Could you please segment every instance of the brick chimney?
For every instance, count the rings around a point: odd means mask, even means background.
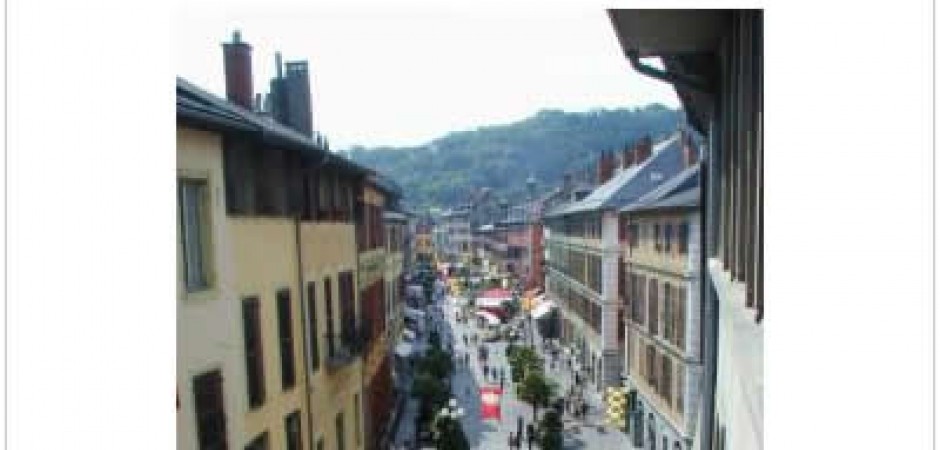
[[[613,154],[604,150],[600,156],[597,163],[597,180],[598,184],[602,184],[608,181],[613,176],[615,165]]]
[[[232,41],[223,43],[223,52],[226,89],[226,98],[231,102],[250,110],[254,99],[253,90],[251,59],[251,46],[241,40],[241,31],[235,30],[232,36]]]
[[[634,156],[635,164],[641,164],[647,160],[650,157],[652,148],[652,141],[649,135],[646,135],[639,140],[635,145],[634,152]]]

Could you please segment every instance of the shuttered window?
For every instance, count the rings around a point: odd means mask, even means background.
[[[193,389],[195,404],[196,425],[199,450],[222,450],[227,449],[225,416],[223,402],[222,376],[220,371],[214,370],[195,377],[193,381]]]
[[[282,388],[286,390],[293,387],[296,381],[292,323],[292,311],[290,293],[286,288],[277,292],[278,328],[281,365]]]
[[[326,309],[327,343],[328,357],[331,358],[336,355],[336,349],[337,339],[334,327],[333,296],[330,277],[325,277],[323,282],[324,284],[324,301]]]
[[[285,424],[286,446],[287,450],[301,450],[303,447],[302,442],[300,416],[299,411],[294,411],[285,418]]]
[[[335,430],[336,434],[337,450],[345,450],[345,432],[344,417],[342,411],[336,415],[335,420]]]
[[[257,297],[250,297],[243,300],[243,326],[246,361],[249,407],[254,408],[261,406],[264,402],[265,397],[262,337],[261,332],[259,302]]]
[[[675,325],[675,318],[673,312],[671,293],[672,293],[672,288],[669,282],[664,282],[663,285],[663,337],[668,341],[672,342],[673,336],[673,329]]]
[[[309,333],[310,351],[310,371],[314,372],[319,369],[320,365],[319,344],[319,340],[317,318],[317,306],[316,285],[314,281],[307,284],[307,332]]]
[[[356,294],[353,285],[353,275],[352,271],[346,271],[339,274],[339,282],[340,320],[342,333],[343,343],[347,345],[352,345],[356,326],[356,319],[355,315],[356,307]]]
[[[673,226],[670,222],[667,222],[664,227],[664,253],[670,253],[671,249]]]
[[[675,310],[674,314],[675,318],[675,337],[674,342],[676,346],[684,351],[685,345],[686,313],[687,292],[685,287],[680,287],[677,291],[677,298],[675,302]]]
[[[661,372],[662,376],[660,394],[667,404],[672,404],[672,363],[671,358],[664,354],[661,356],[662,362],[662,367]]]
[[[658,280],[651,278],[649,281],[649,332],[652,336],[658,334],[659,317],[658,302]]]
[[[684,365],[680,364],[677,364],[676,377],[676,392],[675,409],[680,415],[684,413],[685,383],[685,376]]]
[[[681,254],[688,254],[689,234],[689,226],[688,221],[682,221],[678,228],[678,252]]]
[[[662,249],[661,237],[660,224],[656,222],[653,226],[653,233],[654,247],[657,252],[660,252]]]

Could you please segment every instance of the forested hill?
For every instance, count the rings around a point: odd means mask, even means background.
[[[471,131],[454,132],[419,147],[404,147],[352,148],[347,155],[358,162],[387,174],[402,186],[409,204],[421,210],[434,206],[446,208],[466,200],[470,192],[481,187],[490,187],[497,196],[514,203],[525,193],[525,181],[530,175],[536,178],[538,193],[559,184],[565,171],[583,168],[592,163],[602,151],[619,150],[626,144],[646,134],[656,137],[675,129],[680,118],[680,112],[657,104],[635,109],[598,110],[581,113],[569,113],[558,110],[542,110],[532,117],[512,124],[482,127]]]

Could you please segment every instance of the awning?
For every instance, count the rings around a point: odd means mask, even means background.
[[[489,325],[497,325],[501,324],[499,317],[492,313],[487,311],[477,311],[476,314],[477,316],[485,319]]]
[[[494,307],[501,308],[504,302],[510,299],[502,298],[485,297],[481,297],[476,299],[475,305],[479,307]]]
[[[554,303],[550,301],[542,301],[532,310],[531,314],[533,318],[538,319],[543,317],[556,307]]]

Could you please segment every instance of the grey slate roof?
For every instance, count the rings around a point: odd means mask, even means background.
[[[668,208],[695,207],[699,205],[700,197],[700,164],[695,164],[679,173],[656,188],[620,210],[622,212],[632,212]]]
[[[549,217],[566,215],[587,212],[613,209],[617,210],[635,201],[645,194],[656,188],[682,170],[683,158],[679,132],[675,132],[666,139],[654,145],[651,154],[648,159],[641,164],[633,166],[619,172],[589,195],[580,201],[567,204],[549,213]]]
[[[314,155],[329,155],[329,163],[360,174],[366,174],[373,171],[323,149],[317,142],[303,134],[279,123],[212,94],[177,76],[176,83],[176,112],[178,121],[192,125],[222,132],[234,131],[252,134],[262,142],[270,145],[296,149],[305,154]]]

